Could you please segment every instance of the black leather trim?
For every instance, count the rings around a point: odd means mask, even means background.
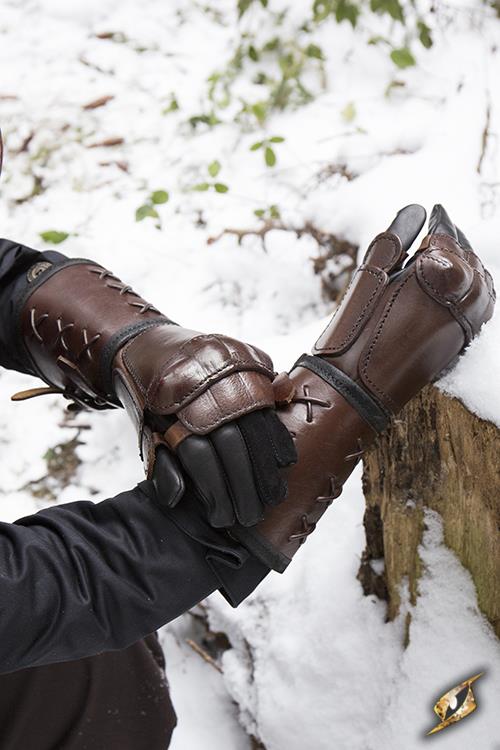
[[[266,538],[262,537],[254,527],[244,527],[237,524],[226,530],[229,536],[243,544],[249,552],[250,552],[262,562],[271,569],[279,573],[283,573],[286,569],[292,560],[286,556],[278,549],[273,546]]]
[[[107,342],[101,354],[99,369],[99,378],[106,395],[116,397],[113,390],[112,379],[112,366],[113,360],[117,352],[121,348],[130,340],[147,329],[161,325],[179,325],[164,316],[153,319],[148,319],[131,324],[117,331]]]
[[[338,392],[360,415],[378,434],[386,429],[391,418],[391,414],[374,400],[363,388],[343,372],[327,361],[317,356],[303,354],[297,361],[292,369],[296,367],[303,367],[313,372]]]

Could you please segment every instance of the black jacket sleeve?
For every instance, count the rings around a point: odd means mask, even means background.
[[[143,482],[136,488],[96,505],[90,502],[80,502],[50,508],[11,524],[0,523],[0,673],[27,667],[81,658],[104,651],[125,648],[177,616],[218,588],[234,607],[249,594],[269,571],[242,547],[208,525],[200,514],[197,499],[188,491],[176,510],[164,511],[158,507],[153,482]],[[26,274],[33,264],[45,260],[52,262],[65,259],[59,252],[42,253],[6,240],[0,240],[0,365],[30,374],[16,328],[16,300],[22,296],[27,284]]]
[[[0,672],[14,671],[21,668],[86,657],[99,652],[125,648],[181,614],[218,588],[225,586],[223,569],[228,568],[228,581],[234,581],[234,587],[223,590],[229,598],[239,597],[241,578],[247,595],[249,582],[254,587],[267,571],[244,551],[221,537],[203,540],[202,525],[198,542],[181,531],[172,518],[165,515],[156,505],[153,484],[145,481],[132,490],[100,503],[80,502],[57,506],[9,524],[0,523]]]
[[[20,344],[17,328],[17,316],[16,303],[22,296],[28,286],[27,275],[29,270],[35,263],[43,261],[54,263],[62,261],[67,257],[55,251],[50,251],[42,253],[23,245],[4,239],[0,239],[0,365],[6,368],[25,373],[32,374],[29,363]]]

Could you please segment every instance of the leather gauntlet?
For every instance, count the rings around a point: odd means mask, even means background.
[[[413,257],[405,263],[407,252],[423,225],[426,213],[420,206],[409,206],[401,211],[389,229],[374,239],[331,321],[314,346],[313,355],[302,355],[290,373],[295,392],[291,403],[280,408],[278,416],[293,436],[298,454],[298,463],[288,470],[289,497],[282,505],[267,511],[264,520],[252,529],[233,528],[231,532],[265,563],[281,573],[314,528],[327,507],[341,494],[343,485],[364,452],[397,412],[425,385],[434,380],[453,363],[492,314],[495,300],[492,280],[462,233],[451,222],[441,206],[435,206],[430,220],[429,233]]]
[[[274,413],[275,399],[286,399],[292,387],[286,376],[277,378],[270,358],[257,348],[223,335],[203,334],[176,325],[105,268],[88,260],[69,260],[59,265],[39,262],[28,271],[29,289],[19,306],[19,328],[34,372],[49,385],[49,389],[35,389],[13,397],[19,400],[47,392],[57,392],[81,406],[97,409],[125,406],[135,425],[148,478],[154,477],[166,504],[173,507],[184,492],[184,472],[193,480],[214,526],[231,525],[237,518],[242,524],[254,523],[263,516],[262,504],[279,502],[287,492],[279,470],[296,458],[291,438]],[[184,466],[183,473],[174,452]],[[155,472],[158,457],[161,470]]]

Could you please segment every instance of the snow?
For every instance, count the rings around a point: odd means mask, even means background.
[[[179,718],[179,722],[173,736],[171,750],[194,750],[202,746],[206,750],[219,750],[224,747],[233,750],[250,750],[249,738],[242,732],[237,720],[237,713],[234,706],[228,698],[228,693],[218,671],[199,656],[194,655],[186,641],[195,637],[193,624],[187,616],[178,620],[162,632],[162,645],[165,650],[167,659],[167,671],[170,683],[172,700]]]
[[[206,241],[228,228],[258,228],[254,210],[278,204],[285,225],[300,228],[308,221],[364,248],[404,203],[443,203],[472,241],[500,287],[499,126],[500,24],[477,0],[439,4],[434,48],[417,52],[418,67],[397,72],[382,46],[369,46],[345,24],[324,23],[314,39],[325,51],[326,90],[311,76],[316,99],[301,109],[274,114],[266,131],[244,132],[231,121],[236,104],[230,104],[223,125],[194,134],[185,122],[205,110],[206,76],[228,58],[237,35],[233,0],[209,4],[226,19],[219,24],[194,2],[83,0],[11,0],[1,10],[0,85],[1,125],[6,144],[0,206],[2,236],[47,249],[38,233],[50,230],[70,232],[60,249],[73,257],[90,257],[110,267],[174,319],[196,329],[221,330],[269,349],[279,369],[287,369],[301,352],[309,350],[331,311],[310,261],[318,252],[313,239],[277,230],[267,235],[265,251],[257,237],[246,236],[240,246],[230,234],[209,245]],[[471,578],[441,541],[438,518],[431,514],[421,554],[425,565],[418,603],[413,607],[410,645],[403,649],[404,616],[386,624],[384,604],[363,595],[355,577],[363,544],[361,483],[357,473],[284,576],[273,575],[235,612],[217,595],[210,599],[211,624],[229,631],[234,647],[223,656],[223,677],[184,645],[191,627],[188,615],[168,627],[163,635],[180,722],[173,745],[178,750],[197,750],[212,743],[222,750],[247,750],[246,729],[262,737],[268,749],[413,750],[433,723],[432,704],[442,693],[483,668],[488,672],[476,685],[480,711],[438,737],[442,747],[490,747],[498,732],[494,703],[500,672],[498,644],[478,610]],[[62,425],[64,405],[53,396],[23,404],[10,404],[9,394],[33,384],[30,379],[0,372],[2,465],[1,518],[9,521],[35,510],[47,501],[34,498],[26,485],[44,475],[46,450],[75,436],[76,429]],[[133,436],[124,413],[79,415],[82,463],[71,483],[60,490],[59,500],[101,499],[134,484],[142,476]],[[498,312],[439,387],[462,400],[471,410],[500,426],[500,399],[492,390],[500,379],[500,316]],[[151,219],[135,222],[135,211],[157,189],[169,190],[170,202],[157,207],[162,229]],[[250,146],[264,135],[285,137],[276,147],[278,165],[271,170]],[[215,158],[222,164],[218,179],[230,187],[226,194],[190,189],[207,178],[207,167]],[[285,29],[302,18],[311,3],[293,0]],[[330,165],[345,165],[355,179],[318,177]],[[246,75],[237,85],[238,95],[251,97],[257,88]],[[33,171],[44,181],[42,194],[24,201],[33,188]],[[247,27],[260,28],[262,10],[248,11]],[[105,95],[115,97],[102,107],[84,111],[83,106]],[[102,32],[122,32],[124,42],[96,38]],[[124,138],[122,145],[88,148],[108,138]],[[174,93],[181,109],[163,115]],[[355,119],[347,123],[341,114],[353,102]],[[483,142],[489,105],[489,137]],[[394,78],[402,84],[384,94]],[[27,149],[16,153],[32,132]],[[127,162],[126,173],[115,162]]]
[[[267,750],[340,749],[373,750],[426,747],[425,733],[438,721],[431,708],[441,695],[465,679],[485,669],[485,675],[476,691],[480,712],[459,728],[459,747],[493,747],[491,741],[498,733],[497,699],[499,686],[500,652],[496,638],[477,609],[473,581],[451,551],[443,545],[441,523],[436,513],[428,510],[423,543],[419,551],[424,567],[417,606],[411,606],[406,595],[400,616],[393,623],[384,623],[385,606],[373,596],[365,597],[355,577],[365,541],[361,522],[363,507],[358,472],[347,483],[340,503],[334,504],[284,576],[271,575],[251,598],[234,611],[217,598],[211,604],[211,626],[229,633],[234,648],[223,655],[225,681],[240,706],[240,720],[251,732],[257,728]],[[457,748],[457,734],[444,732],[440,740],[443,748]],[[409,646],[403,649],[406,614],[412,617]]]

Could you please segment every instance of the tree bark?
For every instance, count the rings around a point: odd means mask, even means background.
[[[388,618],[393,619],[399,612],[401,584],[406,577],[409,583],[410,601],[416,604],[421,566],[418,549],[422,537],[424,506],[437,511],[443,520],[445,542],[455,553],[471,574],[476,586],[479,605],[500,638],[500,429],[474,415],[456,399],[446,396],[433,386],[429,386],[408,405],[365,457],[363,478],[366,507],[364,522],[367,542],[358,576],[366,593],[374,593],[388,602]]]

